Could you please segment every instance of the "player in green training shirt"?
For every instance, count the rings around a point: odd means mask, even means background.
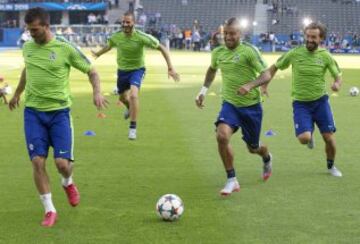
[[[74,207],[79,204],[80,196],[72,177],[73,159],[73,130],[70,112],[71,98],[70,100],[69,76],[70,68],[74,67],[84,73],[88,74],[93,90],[93,98],[95,106],[99,109],[105,107],[107,102],[101,94],[100,89],[100,81],[97,73],[83,54],[63,39],[54,38],[50,30],[49,14],[42,8],[33,8],[26,13],[25,22],[33,40],[25,43],[23,49],[23,55],[26,66],[22,72],[19,84],[13,97],[8,104],[11,111],[19,106],[21,93],[25,90],[25,99],[24,122],[26,142],[29,155],[32,162],[34,180],[45,210],[45,217],[41,225],[49,228],[55,224],[57,217],[57,213],[52,200],[48,176],[45,165],[48,154],[49,146],[53,147],[55,162],[57,168],[62,177],[62,185],[67,195],[70,204]]]
[[[318,47],[322,41],[326,38],[326,29],[324,25],[320,23],[312,23],[305,28],[306,45],[295,48],[280,57],[274,65],[273,65],[256,80],[245,85],[239,89],[239,93],[245,95],[252,91],[251,89],[260,85],[267,84],[279,69],[283,70],[292,65],[292,71],[293,75],[292,80],[293,116],[296,135],[301,144],[307,144],[309,148],[314,148],[314,142],[313,135],[315,123],[318,127],[325,143],[325,148],[327,160],[327,167],[330,174],[334,176],[341,177],[342,173],[335,167],[334,163],[336,152],[335,140],[333,135],[336,131],[335,124],[326,89],[325,73],[328,70],[334,79],[331,89],[335,92],[339,91],[342,82],[341,77],[341,72],[336,62],[326,49]]]
[[[141,84],[145,74],[144,53],[144,47],[147,47],[159,50],[161,52],[167,63],[168,69],[168,76],[172,77],[175,81],[179,81],[179,76],[172,65],[169,54],[165,47],[159,43],[157,39],[152,36],[135,29],[135,18],[132,12],[128,12],[124,14],[122,21],[122,31],[116,33],[111,36],[106,46],[98,52],[92,51],[96,58],[109,51],[114,47],[117,49],[117,63],[118,69],[117,88],[120,101],[125,105],[127,109],[124,114],[124,118],[127,119],[130,117],[130,122],[128,138],[131,140],[136,140],[136,132],[137,120],[139,109],[139,102],[138,97]]]
[[[246,96],[238,96],[237,91],[240,86],[251,80],[255,79],[261,73],[266,70],[266,65],[257,49],[250,44],[240,41],[240,21],[236,18],[231,18],[226,21],[224,31],[225,45],[221,45],[212,51],[211,63],[206,75],[204,84],[200,92],[196,98],[196,105],[201,109],[204,105],[204,101],[207,89],[210,87],[215,77],[217,69],[221,69],[222,79],[222,95],[223,101],[222,108],[216,122],[216,134],[218,146],[218,150],[227,174],[227,181],[220,194],[225,196],[240,190],[240,186],[235,175],[233,150],[230,144],[231,137],[240,127],[242,132],[244,140],[250,153],[254,153],[260,155],[263,160],[263,180],[267,180],[272,175],[272,167],[271,156],[267,147],[259,142],[261,130],[262,116],[261,96],[259,88],[251,90]]]

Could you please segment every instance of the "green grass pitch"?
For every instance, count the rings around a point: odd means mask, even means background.
[[[348,92],[351,86],[360,86],[360,56],[336,56],[343,73],[344,84],[339,95],[330,97],[338,131],[336,135],[338,149],[336,163],[343,173],[343,178],[333,178],[327,174],[323,143],[317,130],[315,135],[316,147],[313,151],[299,144],[294,135],[290,94],[291,80],[290,70],[278,73],[269,88],[270,98],[265,99],[262,141],[268,145],[274,157],[274,172],[272,178],[264,184],[260,179],[262,164],[259,157],[248,154],[239,134],[233,136],[232,143],[235,153],[235,164],[242,191],[227,198],[221,198],[218,193],[225,181],[225,175],[217,150],[213,124],[220,107],[220,75],[218,75],[206,98],[204,110],[195,108],[194,99],[202,84],[210,57],[209,53],[172,52],[172,60],[182,79],[179,84],[167,79],[165,62],[159,52],[147,51],[147,72],[140,98],[140,116],[138,124],[138,141],[127,140],[128,122],[122,119],[123,108],[116,105],[117,99],[112,93],[115,82],[115,51],[93,62],[102,77],[102,88],[110,103],[105,119],[96,118],[97,112],[92,104],[91,89],[86,76],[77,71],[72,71],[71,80],[74,104],[72,110],[75,129],[75,150],[76,164],[74,176],[81,193],[81,204],[76,208],[70,208],[60,185],[60,178],[50,157],[47,166],[50,176],[54,202],[60,218],[54,228],[48,229],[40,227],[43,210],[32,179],[32,170],[25,147],[23,128],[23,103],[19,109],[11,113],[4,105],[0,104],[1,161],[0,166],[0,243],[225,243],[360,243],[359,151],[360,133],[360,97],[349,97]],[[155,213],[155,204],[159,197],[166,193],[176,193],[184,200],[185,212],[179,221],[171,223],[159,220]],[[20,51],[0,52],[0,72],[12,86],[16,86],[23,62]],[[82,134],[88,129],[97,132],[95,137],[87,137]],[[272,64],[278,55],[265,55],[265,59]],[[265,137],[263,133],[271,128],[277,136]]]

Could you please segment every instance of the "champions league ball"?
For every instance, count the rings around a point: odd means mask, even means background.
[[[358,96],[359,94],[359,89],[356,87],[351,87],[349,91],[350,96]]]
[[[182,214],[183,214],[184,210],[184,206],[182,200],[177,195],[173,194],[167,194],[160,197],[160,198],[156,204],[156,209],[158,216],[162,219],[166,221],[173,221],[179,219]]]

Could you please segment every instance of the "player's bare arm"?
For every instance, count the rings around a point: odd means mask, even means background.
[[[213,81],[215,78],[217,70],[210,67],[209,67],[206,74],[205,79],[203,86],[200,91],[195,100],[196,105],[200,108],[203,108],[204,106],[204,101],[206,93],[208,89],[211,85]]]
[[[341,76],[337,76],[334,81],[331,87],[331,88],[334,92],[338,92],[340,89],[342,84],[342,80]]]
[[[100,84],[100,80],[99,76],[97,72],[93,67],[88,73],[89,80],[92,86],[93,90],[93,100],[94,104],[99,110],[107,107],[108,103],[108,102],[101,93]]]
[[[25,69],[23,69],[20,78],[19,83],[17,87],[13,96],[9,102],[9,108],[11,111],[18,107],[19,107],[20,97],[25,88],[26,80],[26,74]]]
[[[91,50],[91,52],[94,58],[98,58],[99,57],[105,53],[111,50],[112,48],[108,45],[107,45],[98,51],[97,52],[93,50]]]
[[[158,49],[162,54],[164,58],[166,61],[168,68],[168,77],[172,77],[174,81],[178,82],[179,80],[180,82],[180,77],[178,73],[175,70],[171,62],[170,56],[168,51],[164,46],[160,44],[158,48]]]
[[[259,76],[256,80],[251,81],[244,85],[239,88],[237,92],[239,96],[240,95],[244,95],[248,94],[250,90],[259,86],[261,86],[262,93],[267,95],[267,86],[275,75],[278,69],[277,68],[275,65],[272,65],[272,66],[262,73]]]

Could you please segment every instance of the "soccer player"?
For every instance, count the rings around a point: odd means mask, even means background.
[[[165,59],[168,67],[168,76],[173,78],[175,81],[179,81],[179,76],[172,65],[169,54],[166,48],[157,41],[154,37],[134,28],[135,24],[135,18],[133,12],[126,12],[122,19],[122,31],[113,34],[109,39],[106,46],[97,52],[92,51],[94,57],[97,58],[109,51],[115,46],[117,50],[117,63],[118,67],[117,78],[117,84],[119,99],[126,107],[127,109],[124,114],[124,118],[127,119],[130,117],[130,122],[128,138],[135,141],[136,137],[137,118],[139,110],[139,102],[138,97],[141,84],[145,74],[144,57],[144,47],[148,47],[159,50]]]
[[[74,207],[79,204],[80,196],[72,176],[73,160],[73,129],[70,108],[71,103],[69,85],[69,74],[71,66],[87,74],[93,89],[93,102],[98,109],[105,107],[107,102],[101,94],[99,76],[88,60],[79,50],[63,39],[54,38],[50,30],[49,14],[42,8],[34,8],[27,11],[25,18],[25,22],[33,40],[25,43],[23,49],[23,55],[25,63],[25,67],[22,72],[18,86],[9,104],[10,111],[19,106],[21,93],[25,90],[25,99],[24,122],[26,142],[28,151],[33,167],[33,177],[43,205],[45,209],[45,215],[42,225],[49,228],[55,224],[57,217],[57,212],[53,204],[48,175],[45,167],[49,146],[53,147],[56,167],[62,176],[62,185],[67,195],[69,203]]]
[[[326,37],[326,29],[324,25],[318,22],[309,24],[304,30],[306,41],[305,46],[301,46],[293,49],[281,56],[274,65],[273,65],[256,80],[242,86],[238,92],[243,95],[248,94],[254,88],[260,85],[267,85],[276,73],[278,69],[285,69],[292,65],[292,71],[293,75],[292,80],[293,116],[296,136],[301,144],[307,144],[310,149],[314,147],[314,142],[313,135],[315,123],[318,127],[325,143],[325,149],[327,160],[327,167],[330,174],[334,176],[341,177],[342,173],[335,167],[334,163],[336,152],[335,140],[333,135],[336,130],[332,111],[328,99],[326,88],[325,74],[328,69],[335,80],[330,88],[335,92],[339,91],[342,82],[341,77],[341,72],[336,62],[327,50],[319,47],[321,43]]]
[[[224,32],[225,44],[213,49],[211,57],[211,64],[207,71],[204,83],[196,99],[196,104],[199,108],[203,108],[206,93],[213,81],[216,75],[217,69],[221,69],[222,79],[222,93],[223,102],[222,107],[216,122],[216,133],[218,148],[227,176],[227,181],[220,194],[226,196],[241,189],[235,174],[233,149],[230,144],[230,140],[233,134],[240,128],[245,142],[250,153],[257,154],[263,159],[263,172],[262,176],[265,181],[272,175],[272,157],[267,147],[259,142],[260,137],[262,118],[261,94],[259,88],[251,90],[246,96],[238,96],[237,91],[240,86],[251,80],[256,79],[257,75],[266,70],[266,65],[257,49],[250,44],[240,41],[241,34],[240,23],[238,19],[233,17],[227,20],[224,27]]]

